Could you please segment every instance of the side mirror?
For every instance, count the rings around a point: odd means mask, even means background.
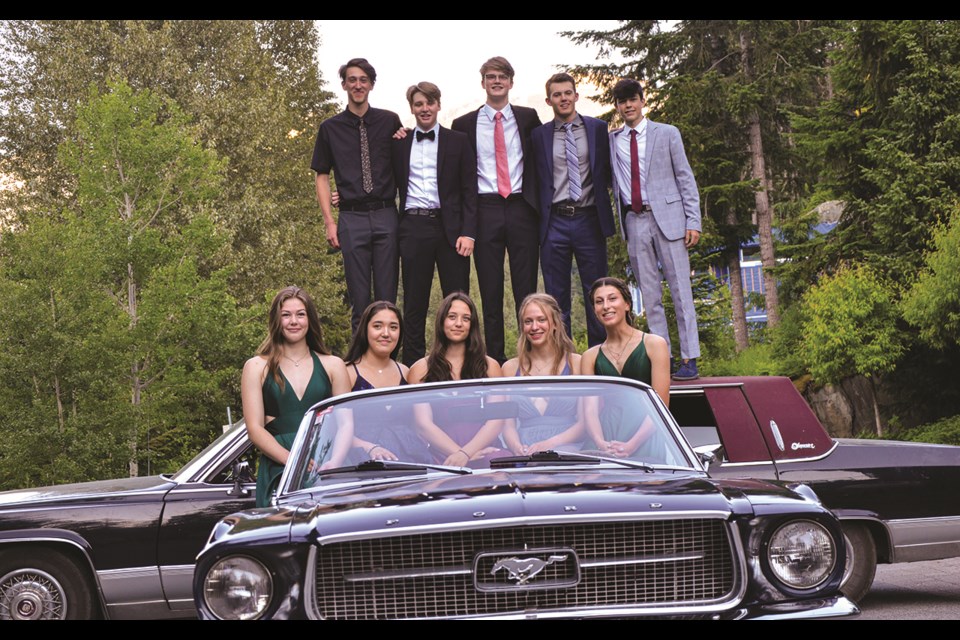
[[[227,491],[227,495],[231,497],[249,497],[250,491],[243,486],[244,480],[250,476],[249,469],[249,463],[244,460],[238,460],[233,463],[232,469],[233,477],[233,485],[231,489]]]
[[[709,444],[707,445],[701,445],[694,448],[694,451],[706,470],[708,471],[711,465],[722,459],[722,444]]]

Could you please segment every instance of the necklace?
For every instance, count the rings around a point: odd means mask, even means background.
[[[634,332],[619,351],[614,350],[609,342],[604,343],[608,348],[608,350],[614,358],[615,361],[618,366],[618,368],[622,361],[623,352],[624,353],[637,335]]]
[[[299,367],[301,362],[306,358],[306,355],[302,356],[299,360],[296,360],[284,354],[283,357],[289,360],[293,363],[295,367]]]

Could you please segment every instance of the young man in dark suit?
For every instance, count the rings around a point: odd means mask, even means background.
[[[319,128],[311,167],[316,171],[316,191],[331,248],[342,249],[347,292],[352,308],[351,324],[355,331],[363,311],[371,301],[371,280],[373,285],[373,299],[395,301],[398,287],[398,269],[396,188],[390,153],[392,136],[402,125],[395,112],[370,107],[368,99],[376,80],[376,71],[365,58],[354,58],[339,69],[342,87],[347,94],[347,108],[341,113],[324,121]],[[335,175],[339,197],[339,215],[336,221],[332,217],[330,175],[331,169]]]
[[[473,252],[477,226],[476,158],[465,134],[442,127],[437,122],[441,93],[435,83],[421,82],[408,88],[406,96],[416,123],[415,129],[400,140],[394,140],[392,152],[394,170],[400,193],[399,243],[404,302],[403,362],[409,366],[425,355],[425,327],[435,264],[438,272],[443,296],[459,290],[469,294],[469,257]]]
[[[566,73],[557,73],[546,82],[546,101],[553,109],[554,119],[533,131],[533,152],[539,189],[540,217],[540,255],[545,291],[557,299],[568,333],[570,333],[571,291],[571,265],[575,256],[583,290],[589,346],[600,344],[605,338],[605,331],[596,316],[588,294],[591,284],[597,279],[607,275],[606,237],[613,235],[615,227],[608,189],[610,185],[610,153],[607,122],[579,114],[576,110],[578,95],[574,78]]]
[[[486,61],[480,69],[481,83],[487,94],[486,104],[479,109],[455,119],[451,128],[466,134],[477,156],[475,180],[478,197],[478,227],[474,257],[483,308],[483,324],[488,354],[502,364],[505,360],[503,299],[504,289],[504,255],[509,255],[512,288],[517,312],[524,297],[537,289],[539,223],[537,219],[537,193],[532,162],[524,162],[530,152],[531,132],[542,123],[534,109],[509,104],[509,91],[513,87],[514,69],[505,58],[495,57]]]

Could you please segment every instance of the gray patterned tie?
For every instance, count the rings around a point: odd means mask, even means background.
[[[369,144],[366,126],[364,120],[360,117],[358,126],[359,130],[363,189],[367,194],[373,191],[373,180]]]
[[[582,189],[577,150],[572,128],[572,123],[566,123],[562,126],[565,132],[565,151],[568,175],[569,195],[571,202],[577,202],[581,199]]]

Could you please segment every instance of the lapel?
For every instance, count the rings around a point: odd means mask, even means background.
[[[597,155],[596,150],[597,135],[595,127],[588,121],[586,117],[581,116],[581,120],[583,124],[586,133],[588,144],[588,159],[590,165],[591,175],[595,175],[596,171],[596,167],[595,164]]]
[[[649,173],[651,165],[653,149],[655,144],[659,128],[658,124],[652,121],[648,120],[647,124],[646,139],[645,156],[644,167],[645,171],[644,180]]]
[[[444,174],[445,162],[445,156],[447,149],[449,139],[447,135],[445,135],[447,131],[442,125],[438,127],[437,134],[437,171],[438,191],[442,182],[442,178]]]
[[[552,180],[554,165],[552,138],[554,133],[554,121],[552,120],[545,126],[540,128],[540,134],[538,137],[538,142],[541,146],[542,154],[546,162],[546,170],[545,179],[550,181],[552,185]]]

